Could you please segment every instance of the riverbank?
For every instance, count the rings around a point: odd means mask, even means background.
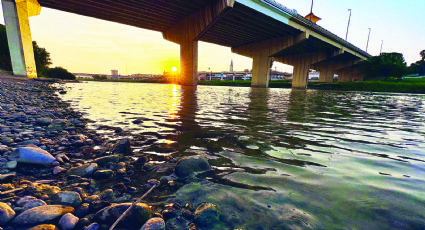
[[[198,203],[192,204],[185,200],[178,203],[167,203],[166,200],[196,172],[212,170],[207,161],[201,157],[194,156],[181,159],[159,156],[146,156],[141,152],[133,153],[133,146],[142,147],[150,146],[142,135],[132,139],[124,138],[131,135],[120,128],[106,127],[114,131],[116,135],[114,140],[105,139],[95,131],[86,128],[88,121],[83,118],[82,114],[71,109],[69,104],[60,100],[58,93],[66,93],[62,86],[48,82],[16,77],[1,73],[0,80],[0,226],[8,230],[31,229],[109,229],[113,223],[130,205],[134,201],[155,186],[151,193],[128,214],[118,225],[119,229],[143,229],[185,228],[192,228],[206,226],[220,226],[223,218],[220,214],[218,207],[213,204]]]
[[[398,93],[406,93],[425,94],[425,78],[411,78],[409,79],[404,79],[400,81],[391,80],[385,81],[375,81],[353,82],[343,82],[325,83],[314,81],[308,83],[308,89],[324,90],[345,91],[379,92]],[[216,80],[214,81],[198,81],[198,85],[219,86],[249,87],[251,87],[251,80],[237,80],[233,81],[229,80]],[[120,79],[110,79],[108,80],[103,80],[100,82],[116,82],[139,83],[154,83],[173,84],[164,80],[147,80],[149,79],[142,80]],[[291,80],[274,80],[269,83],[269,88],[291,88],[292,86]]]

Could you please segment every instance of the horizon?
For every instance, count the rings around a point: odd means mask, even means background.
[[[172,67],[180,67],[179,61],[180,57],[179,45],[162,39],[162,33],[139,28],[60,11],[42,7],[41,15],[29,18],[33,40],[50,53],[52,61],[52,67],[59,66],[66,68],[71,72],[109,74],[112,69],[116,69],[121,73],[127,75],[140,73],[159,74]],[[408,12],[410,16],[421,15],[420,9],[425,8],[425,3],[417,0],[402,3],[395,1],[385,2],[381,0],[373,2],[360,0],[355,3],[340,2],[335,0],[323,0],[315,2],[313,13],[322,18],[317,24],[330,31],[340,37],[344,39],[348,20],[348,7],[352,8],[352,15],[349,33],[347,41],[365,51],[368,32],[368,27],[372,28],[368,52],[374,56],[379,54],[382,39],[384,42],[383,52],[395,52],[402,53],[408,65],[420,59],[419,52],[425,48],[425,31],[419,31],[420,26],[420,20],[415,20],[408,17],[392,17],[401,11]],[[252,68],[252,59],[232,53],[229,47],[225,47],[204,42],[199,42],[199,58],[198,71],[225,71],[229,69],[231,60],[233,61],[235,71],[241,71]],[[296,9],[300,15],[310,14],[311,0],[289,0],[287,1],[276,1],[291,9]],[[283,72],[292,72],[293,67],[275,62],[272,68]],[[4,24],[3,17],[0,17],[0,23]],[[396,25],[398,33],[394,33]]]

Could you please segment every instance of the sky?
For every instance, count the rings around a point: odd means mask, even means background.
[[[180,52],[177,44],[164,40],[161,33],[64,12],[42,7],[40,16],[30,17],[30,24],[33,40],[50,52],[53,66],[61,66],[75,73],[91,73],[110,74],[110,70],[117,69],[120,74],[151,73],[162,73],[172,66],[179,67]],[[372,28],[368,52],[373,55],[378,55],[383,41],[383,52],[398,52],[403,54],[408,65],[420,59],[419,52],[425,49],[425,28],[423,20],[423,9],[425,9],[425,0],[314,0],[313,13],[323,19],[317,23],[337,35],[345,39],[349,15],[348,9],[352,9],[352,14],[348,37],[348,41],[365,51],[368,35],[368,28]],[[198,71],[219,71],[228,70],[232,59],[235,71],[241,71],[247,69],[252,69],[252,59],[231,53],[231,48],[203,42],[199,42]],[[296,9],[299,14],[306,15],[310,12],[311,0],[275,0],[291,9]],[[292,66],[276,64],[272,67],[279,71],[292,72]],[[3,17],[0,17],[0,23],[4,24]],[[0,13],[3,13],[0,4]]]

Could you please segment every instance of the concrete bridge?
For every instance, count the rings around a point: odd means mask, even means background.
[[[304,18],[295,11],[286,8],[273,0],[2,0],[5,20],[12,60],[13,71],[15,75],[37,76],[35,68],[28,17],[39,15],[41,7],[45,7],[156,31],[162,32],[164,38],[180,45],[181,65],[181,85],[196,85],[198,68],[198,40],[233,48],[231,52],[253,58],[253,66],[252,87],[268,87],[269,77],[269,71],[273,61],[277,61],[294,66],[293,88],[305,88],[310,68],[320,71],[320,81],[333,82],[333,74],[339,74],[341,80],[345,81],[362,80],[363,78],[357,67],[360,61],[367,59],[370,55],[321,27]]]

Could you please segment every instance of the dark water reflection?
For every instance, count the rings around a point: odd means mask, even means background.
[[[219,204],[226,218],[228,228],[263,229],[291,229],[298,228],[331,229],[351,228],[364,229],[425,229],[425,97],[420,95],[355,93],[276,89],[260,89],[200,86],[196,88],[154,84],[98,83],[80,84],[68,84],[70,91],[64,97],[77,109],[87,113],[86,117],[95,122],[90,125],[112,139],[116,137],[113,131],[98,128],[108,126],[119,127],[131,132],[131,137],[144,136],[144,142],[135,148],[144,153],[177,157],[198,154],[205,155],[214,167],[215,175],[199,175],[203,179],[184,186],[176,194],[176,199],[193,202],[210,201]],[[143,120],[141,124],[132,124],[135,119]]]

